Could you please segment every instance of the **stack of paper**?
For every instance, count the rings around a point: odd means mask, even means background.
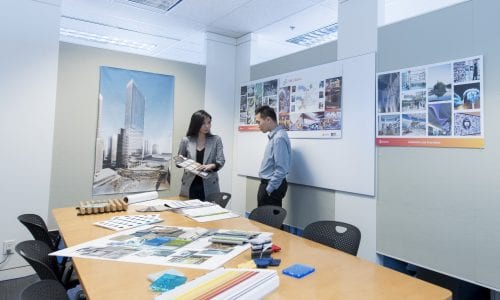
[[[219,230],[212,235],[211,234],[210,241],[213,243],[231,244],[236,245],[240,245],[249,242],[253,238],[259,235],[261,233],[259,232],[238,231],[234,230]],[[270,237],[266,237],[267,238],[270,242]]]
[[[230,211],[215,204],[211,204],[213,205],[208,206],[192,208],[185,208],[179,211],[188,217],[196,221],[201,222],[205,222],[224,219],[233,218],[238,217],[238,215]]]
[[[135,211],[142,212],[159,212],[169,210],[171,210],[171,208],[165,205],[167,200],[159,199],[152,199],[154,200],[149,200],[129,205],[130,209],[135,209]]]
[[[217,269],[183,285],[179,286],[172,290],[164,293],[154,299],[158,300],[169,299],[260,299],[272,292],[279,286],[279,278],[275,270],[253,269],[222,269]]]
[[[164,204],[169,207],[173,209],[190,208],[200,207],[211,206],[215,204],[210,202],[205,202],[198,199],[194,199],[192,200],[164,200]]]

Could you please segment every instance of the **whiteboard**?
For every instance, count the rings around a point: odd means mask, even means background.
[[[292,160],[291,169],[287,178],[289,182],[304,185],[374,196],[375,174],[375,92],[375,54],[369,54],[330,63],[333,73],[339,71],[343,79],[342,94],[342,109],[343,113],[342,138],[338,139],[291,139],[292,151]],[[257,177],[264,150],[268,140],[266,135],[260,132],[238,132],[236,138],[237,156],[236,163],[237,173],[244,176]],[[323,65],[293,72],[300,72],[309,73],[316,68],[323,68]]]

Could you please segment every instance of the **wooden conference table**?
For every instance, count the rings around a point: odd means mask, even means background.
[[[155,225],[164,225],[244,230],[273,232],[272,242],[282,248],[281,252],[275,253],[272,257],[281,259],[281,266],[272,268],[278,271],[280,283],[279,288],[265,298],[267,299],[415,299],[452,299],[450,291],[339,251],[277,229],[241,217],[204,223],[198,223],[184,216],[170,212],[162,212],[161,216],[165,221]],[[81,258],[73,258],[74,265],[86,294],[90,300],[137,299],[153,299],[155,294],[148,289],[150,283],[147,278],[148,274],[169,269],[168,266],[120,262]],[[77,216],[76,208],[53,208],[53,213],[65,242],[69,247],[114,233],[113,231],[93,225],[94,222],[106,220],[114,216],[130,214],[140,214],[129,207],[129,212],[118,212],[95,215]],[[301,279],[297,279],[281,274],[282,269],[295,263],[303,263],[317,268],[314,273]],[[224,267],[236,268],[238,264],[251,260],[250,249],[224,264]],[[191,280],[206,273],[206,270],[175,268],[181,271]]]

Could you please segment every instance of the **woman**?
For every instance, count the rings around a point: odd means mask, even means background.
[[[185,170],[182,179],[182,183],[180,195],[192,199],[196,199],[205,200],[205,197],[213,193],[220,192],[219,181],[217,171],[223,167],[225,161],[222,142],[219,136],[211,134],[211,117],[205,110],[199,110],[192,115],[189,127],[186,136],[182,140],[180,144],[178,154],[190,159],[194,160],[201,164],[199,170],[207,172],[209,175],[203,178]]]

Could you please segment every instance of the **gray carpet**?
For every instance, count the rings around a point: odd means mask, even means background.
[[[38,275],[34,274],[29,276],[10,280],[0,281],[0,300],[18,300],[22,291],[28,286],[33,283],[40,280],[39,279]],[[79,294],[82,290],[80,284],[76,287],[71,289],[67,292],[69,299],[73,300],[76,299],[80,299]]]
[[[15,300],[19,299],[19,297],[24,288],[35,282],[39,280],[39,278],[36,274],[28,276],[10,280],[0,281],[0,300]]]

